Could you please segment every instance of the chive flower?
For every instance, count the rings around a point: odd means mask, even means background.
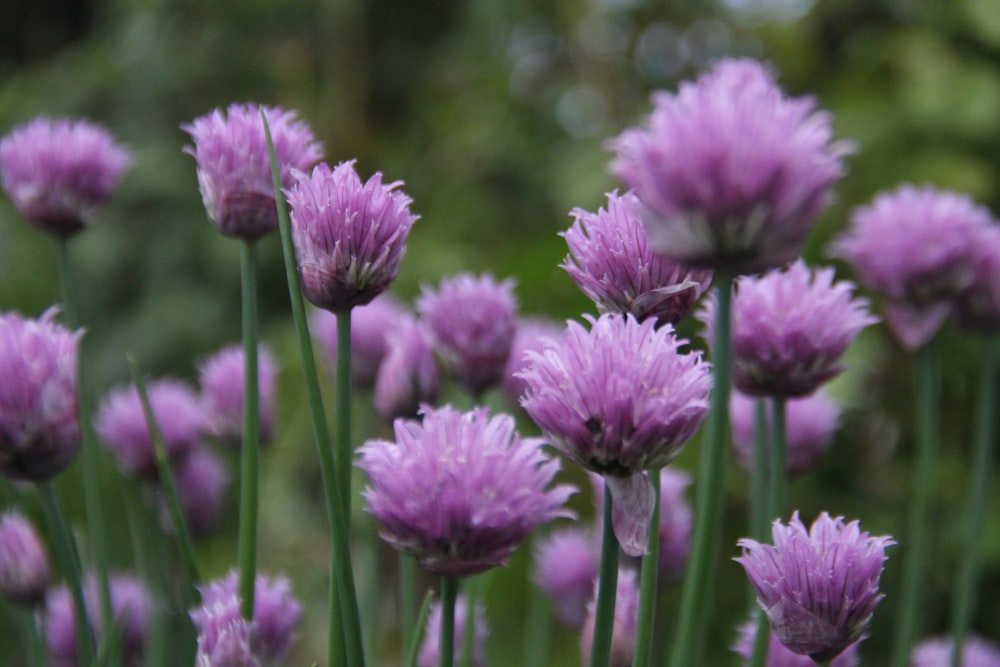
[[[222,516],[223,506],[230,481],[230,476],[225,466],[216,455],[204,447],[196,446],[186,455],[172,465],[172,473],[180,505],[188,528],[193,536],[205,536],[212,532],[218,524]],[[158,512],[161,526],[166,533],[172,535],[177,533],[164,493],[157,487]]]
[[[45,598],[46,592],[51,582],[51,570],[46,552],[38,535],[31,523],[21,513],[14,511],[6,511],[0,518],[0,595],[12,602],[27,607],[37,607]]]
[[[199,380],[201,388],[201,402],[204,419],[204,432],[234,449],[239,449],[243,440],[245,358],[242,344],[228,345],[199,365]],[[259,435],[261,443],[268,443],[274,436],[276,387],[278,372],[276,361],[266,345],[258,348]]]
[[[518,374],[527,367],[526,352],[530,350],[539,351],[543,349],[545,340],[551,338],[558,338],[562,333],[562,325],[550,319],[538,316],[527,316],[518,318],[514,337],[501,384],[501,390],[504,397],[511,405],[520,407],[520,400],[527,386],[523,379]]]
[[[598,556],[594,539],[589,531],[576,526],[555,531],[537,542],[534,551],[534,563],[532,577],[534,584],[540,588],[552,604],[553,612],[560,622],[572,629],[581,629],[587,615],[587,605],[593,595],[594,583],[598,575]]]
[[[956,320],[961,327],[985,335],[994,335],[1000,332],[1000,225],[980,225],[975,232],[971,253],[971,267],[974,275],[971,284],[958,295],[955,301],[953,313]]]
[[[423,322],[409,315],[402,315],[394,324],[394,328],[386,334],[386,345],[388,351],[379,367],[375,380],[373,401],[376,412],[383,420],[390,422],[397,417],[417,418],[421,404],[435,404],[440,390],[440,374],[430,334]]]
[[[913,650],[910,663],[911,667],[951,667],[954,641],[951,637],[941,637],[926,640],[918,644]],[[975,636],[970,636],[965,639],[962,649],[962,656],[961,667],[1000,667],[1000,646],[983,638]]]
[[[784,646],[774,633],[769,631],[768,645],[764,667],[815,667],[816,663],[809,657],[793,652]],[[738,638],[731,649],[743,660],[741,664],[745,667],[750,667],[759,624],[756,619],[740,625]],[[863,638],[850,645],[832,661],[831,667],[857,667],[860,663],[858,648]]]

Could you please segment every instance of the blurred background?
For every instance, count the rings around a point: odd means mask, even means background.
[[[822,248],[847,222],[851,209],[905,180],[965,191],[1000,212],[1000,15],[995,0],[499,0],[208,0],[5,0],[0,7],[0,135],[37,115],[84,116],[108,126],[135,154],[136,161],[98,225],[73,240],[87,328],[85,364],[98,395],[126,380],[129,351],[152,374],[195,378],[195,364],[240,335],[238,246],[215,232],[204,213],[182,123],[233,101],[254,101],[297,109],[324,142],[329,163],[356,158],[363,179],[376,170],[404,183],[419,220],[393,294],[407,301],[445,275],[467,270],[515,277],[522,311],[563,319],[594,310],[559,265],[567,250],[557,233],[568,227],[573,206],[595,211],[618,184],[607,172],[606,140],[648,113],[650,91],[674,87],[722,56],[749,56],[771,62],[790,95],[812,94],[835,115],[837,134],[858,144],[834,204],[818,223],[805,256],[811,263],[828,262]],[[791,485],[791,502],[810,518],[822,510],[859,519],[872,534],[903,534],[912,445],[913,361],[878,327],[862,336],[833,392],[847,407],[843,427],[824,467]],[[264,456],[261,567],[288,572],[307,608],[290,666],[323,662],[324,583],[328,544],[277,235],[260,242],[261,329],[282,364],[278,441]],[[948,326],[942,335],[942,460],[936,476],[935,535],[924,635],[946,631],[969,449],[977,345]],[[35,315],[60,298],[52,239],[23,224],[6,198],[0,198],[0,308]],[[737,664],[729,650],[746,596],[743,570],[729,561],[745,523],[746,476],[734,467],[729,477],[725,547],[720,556],[711,664]],[[489,665],[518,665],[529,585],[530,549],[526,547],[488,585]],[[978,634],[1000,639],[1000,494],[994,493],[987,544],[985,586],[974,625]],[[883,602],[862,653],[865,664],[884,665],[891,637],[902,549],[890,550]],[[223,574],[235,560],[235,510],[222,532],[199,546],[211,575]],[[113,560],[119,568],[131,567],[130,534],[122,516],[122,493],[110,482],[104,501],[116,521]],[[577,637],[553,625],[551,665],[579,665]],[[359,577],[391,567],[395,559],[360,536]],[[388,639],[372,664],[397,664],[394,611],[385,606]],[[670,637],[678,594],[668,590],[660,614],[664,642]],[[378,429],[359,403],[358,441]],[[677,465],[694,470],[699,445],[694,441]],[[79,484],[71,474],[60,490],[70,502]],[[17,638],[3,632],[0,649],[13,656]],[[591,515],[588,493],[576,503],[583,515]],[[701,346],[691,322],[680,329]],[[0,605],[0,623],[17,611]],[[118,475],[106,459],[106,478]]]

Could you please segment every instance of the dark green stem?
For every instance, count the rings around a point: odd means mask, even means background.
[[[766,541],[768,534],[768,527],[771,519],[768,515],[768,507],[767,500],[769,484],[769,458],[767,408],[765,399],[758,398],[754,399],[755,415],[754,421],[753,466],[751,477],[751,492],[750,505],[751,513],[750,522],[751,536],[758,541]]]
[[[336,313],[337,333],[337,358],[335,412],[335,459],[338,476],[338,483],[349,531],[350,530],[351,504],[352,451],[351,446],[352,435],[351,416],[352,392],[351,347],[351,309]]]
[[[489,572],[467,579],[466,586],[465,609],[462,640],[460,644],[461,650],[459,663],[460,667],[471,667],[473,651],[475,642],[475,609],[480,599],[485,598],[486,578]]]
[[[815,663],[817,667],[831,667],[833,661],[832,660],[815,660]]]
[[[660,483],[660,469],[648,470],[648,477],[654,491],[654,509],[649,529],[647,553],[642,557],[640,579],[640,603],[638,615],[638,621],[632,665],[636,667],[647,667],[651,664],[658,588],[659,555],[660,539],[659,529],[661,508]]]
[[[523,633],[524,644],[526,651],[524,662],[524,667],[549,667],[549,648],[551,636],[551,616],[545,594],[539,586],[531,585],[529,595],[529,606],[525,621],[526,623]]]
[[[750,667],[765,667],[769,645],[769,639],[770,631],[768,619],[764,613],[760,612],[757,619],[757,630],[755,634],[752,654],[751,656]]]
[[[787,485],[786,420],[786,400],[781,397],[775,397],[771,399],[772,406],[770,459],[769,472],[768,512],[768,524],[777,518],[783,517],[787,509]]]
[[[433,597],[433,591],[428,591],[425,596],[414,626],[412,636],[406,644],[407,652],[406,667],[416,667],[416,662],[418,657],[421,641],[429,614],[431,604]]]
[[[614,625],[614,614],[616,601],[619,552],[619,545],[613,530],[612,513],[612,499],[609,488],[605,481],[604,486],[604,497],[601,557],[594,627],[589,666],[594,667],[609,667]]]
[[[442,580],[441,601],[441,618],[439,642],[439,667],[454,667],[454,626],[455,606],[459,585],[459,580],[453,577],[443,576]]]
[[[404,646],[409,646],[414,639],[415,625],[414,613],[415,609],[416,571],[416,562],[414,558],[407,554],[400,552],[399,557],[400,579],[400,616],[402,641]]]

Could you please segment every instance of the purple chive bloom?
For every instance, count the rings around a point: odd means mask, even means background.
[[[644,126],[629,128],[608,144],[617,153],[610,166],[612,172],[637,194],[643,205],[642,219],[652,246],[669,258],[692,266],[748,273],[780,266],[797,257],[815,220],[831,199],[831,186],[843,173],[842,157],[851,151],[851,144],[833,141],[830,114],[817,110],[813,97],[786,98],[768,67],[747,59],[724,59],[696,81],[682,83],[677,93],[659,92],[653,95],[654,110]]]
[[[820,386],[844,370],[838,361],[861,330],[878,319],[869,314],[867,300],[853,297],[854,284],[849,281],[834,281],[834,269],[828,268],[810,269],[800,260],[783,269],[771,271],[759,277],[743,276],[736,280],[732,308],[732,383],[741,391],[752,396],[799,397],[813,393]],[[714,340],[715,302],[711,297],[697,315],[706,327],[705,340]]]
[[[785,427],[787,476],[796,477],[815,468],[828,448],[839,425],[840,407],[822,390],[810,396],[786,401]],[[744,470],[752,475],[754,466],[754,447],[756,412],[756,400],[734,390],[731,395],[729,409],[733,443],[737,461]],[[771,431],[771,410],[769,404],[766,408],[768,438]]]
[[[954,642],[951,637],[940,637],[923,641],[915,647],[911,656],[910,667],[951,667]],[[992,642],[976,636],[971,636],[966,638],[963,645],[961,667],[1000,667],[1000,646]]]
[[[300,120],[295,112],[273,107],[233,103],[224,111],[217,109],[181,127],[192,137],[195,146],[186,146],[183,151],[195,157],[200,191],[209,219],[223,235],[253,241],[277,229],[278,221],[267,142],[261,114],[263,108],[271,132],[283,187],[291,186],[293,170],[308,170],[322,158],[322,147],[306,123]]]
[[[123,667],[140,667],[143,663],[146,639],[147,622],[152,611],[152,598],[142,583],[133,576],[125,574],[112,574],[110,578],[110,597],[113,619],[112,630],[119,639],[120,663]],[[44,630],[52,667],[79,667],[73,607],[69,590],[65,584],[49,591],[45,605]],[[83,589],[90,625],[100,646],[107,628],[98,612],[100,605],[97,581],[93,575],[88,575],[85,579]]]
[[[443,279],[437,292],[424,286],[417,303],[417,309],[431,331],[437,350],[446,366],[458,383],[476,398],[502,381],[515,335],[517,303],[513,294],[513,281],[508,279],[498,283],[489,273],[478,277],[465,273],[454,277]]]
[[[17,604],[33,608],[43,601],[51,581],[51,572],[47,555],[38,535],[29,521],[18,512],[9,511],[0,516],[0,595]]]
[[[122,174],[132,161],[130,153],[116,142],[112,135],[102,127],[85,120],[37,118],[12,130],[0,143],[0,183],[27,222],[43,230],[66,238],[92,224],[97,214],[110,198]]]
[[[737,541],[744,554],[734,559],[744,567],[757,595],[758,603],[767,615],[772,632],[790,651],[819,660],[830,660],[864,636],[876,607],[884,596],[879,593],[879,581],[886,558],[885,548],[895,543],[890,536],[872,537],[860,530],[857,520],[845,524],[842,517],[832,518],[824,511],[807,532],[796,511],[787,527],[776,519],[772,531],[775,545],[762,544],[748,538]]]
[[[379,416],[388,422],[400,417],[417,418],[421,404],[432,404],[436,402],[440,388],[440,375],[429,332],[423,322],[405,314],[395,322],[394,327],[386,336],[387,353],[377,373],[374,388],[374,406]]]
[[[129,475],[149,479],[157,479],[155,452],[138,392],[133,384],[113,390],[105,397],[100,406],[95,419],[95,429],[103,444],[115,458],[123,472]],[[175,379],[160,379],[147,383],[147,392],[154,417],[161,433],[168,460],[176,461],[184,457],[199,440],[204,422],[203,412],[197,394],[187,384]]]
[[[849,230],[831,246],[831,254],[850,262],[862,284],[886,298],[886,321],[893,333],[907,349],[914,350],[920,348],[931,339],[948,316],[953,299],[973,283],[975,276],[972,255],[978,229],[995,223],[989,211],[965,195],[928,186],[918,187],[906,183],[894,191],[879,194],[871,205],[856,210]]]
[[[774,633],[769,633],[769,642],[764,667],[815,667],[816,663],[809,657],[792,652],[781,643]],[[739,629],[739,637],[731,649],[744,660],[743,665],[748,667],[751,663],[756,635],[759,624],[754,620],[741,625]],[[831,667],[857,667],[860,663],[858,648],[862,639],[851,644],[832,661]]]
[[[490,416],[486,407],[463,413],[446,405],[440,409],[424,408],[423,423],[398,419],[394,425],[396,441],[370,440],[361,448],[358,466],[368,474],[370,482],[363,492],[368,511],[382,523],[382,537],[399,551],[413,555],[428,572],[444,576],[470,576],[504,563],[534,528],[554,518],[573,516],[563,505],[576,489],[563,484],[547,490],[559,468],[559,462],[544,455],[541,439],[520,437],[515,431],[515,420],[507,415]]]
[[[439,601],[435,601],[431,606],[423,639],[417,659],[417,667],[438,667],[440,663],[440,646],[441,606]],[[477,603],[473,614],[474,620],[472,658],[471,664],[475,667],[482,667],[486,664],[484,646],[489,633],[483,605]],[[454,641],[453,656],[463,655],[465,632],[465,623],[467,616],[467,599],[460,594],[455,600],[454,621]]]
[[[388,334],[398,326],[406,313],[405,307],[389,294],[383,293],[366,305],[353,308],[351,316],[351,362],[352,384],[356,389],[373,390],[379,368],[388,351],[386,341]],[[312,337],[320,349],[331,375],[335,372],[337,360],[337,316],[327,310],[315,310],[311,320]]]
[[[364,305],[386,290],[397,274],[405,251],[408,234],[418,217],[410,213],[411,198],[398,189],[402,182],[383,183],[379,171],[363,183],[354,168],[354,161],[339,163],[332,171],[324,162],[316,166],[310,174],[296,172],[294,185],[285,191],[291,207],[292,234],[303,292],[314,305],[333,312],[340,312]]]
[[[534,583],[545,593],[553,607],[553,612],[559,621],[573,629],[581,628],[587,615],[587,605],[593,594],[593,583],[598,575],[598,558],[593,537],[589,532],[576,527],[555,531],[537,542],[534,552],[535,562],[532,577]]]
[[[243,436],[244,402],[244,353],[241,344],[227,346],[201,364],[199,368],[202,408],[204,416],[204,431],[237,450],[241,445]],[[275,396],[278,371],[274,357],[265,345],[258,348],[258,392],[260,441],[267,444],[273,436],[275,417]]]
[[[640,597],[636,579],[636,572],[630,569],[620,569],[618,574],[610,662],[608,667],[630,667],[633,661],[637,628]],[[596,602],[598,581],[592,583],[592,597],[587,608],[587,616],[581,631],[580,648],[584,664],[590,664],[591,652],[595,622]]]
[[[686,565],[691,546],[692,510],[684,495],[686,490],[692,484],[691,476],[685,472],[668,467],[660,471],[660,497],[661,501],[659,533],[659,577],[661,584],[679,580]]]
[[[976,232],[971,251],[971,264],[973,271],[973,280],[970,286],[960,293],[954,303],[954,316],[959,325],[966,329],[987,335],[994,335],[1000,332],[1000,225],[980,225]]]
[[[681,265],[653,251],[640,221],[642,205],[632,191],[618,197],[617,191],[607,194],[608,202],[607,209],[601,209],[595,214],[576,207],[571,213],[575,221],[568,231],[561,232],[569,247],[569,254],[561,265],[586,295],[595,302],[600,312],[632,313],[639,321],[652,317],[660,324],[675,324],[686,316],[711,282],[712,272]]]
[[[78,412],[77,377],[77,356],[82,330],[71,332],[54,321],[58,309],[50,308],[37,320],[24,318],[14,313],[0,314],[0,474],[17,481],[46,481],[69,466],[78,452],[81,444]]]
[[[194,536],[204,536],[211,532],[218,524],[230,480],[228,471],[222,462],[208,450],[197,445],[182,459],[174,464],[172,471],[178,497],[187,527]],[[160,523],[166,533],[176,534],[165,496],[162,492],[158,494]]]
[[[234,570],[226,576],[199,588],[202,598],[201,606],[190,613],[198,636],[197,667],[262,667],[279,664],[288,656],[294,637],[294,631],[302,610],[301,605],[293,598],[289,581],[283,575],[272,579],[260,574],[256,576],[253,621],[248,623],[240,614],[237,574]]]
[[[520,372],[526,368],[528,362],[525,353],[530,350],[537,351],[542,351],[546,339],[557,339],[561,336],[563,328],[559,322],[542,317],[531,316],[518,318],[515,334],[501,384],[501,390],[505,398],[513,405],[520,406],[520,400],[527,387],[525,381],[519,376]]]

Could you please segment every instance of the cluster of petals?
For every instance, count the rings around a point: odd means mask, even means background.
[[[72,332],[55,322],[57,310],[51,307],[38,319],[25,318],[15,313],[0,314],[0,474],[19,481],[46,481],[69,466],[78,452],[81,444],[78,410],[77,379],[78,346],[83,331]]]
[[[501,390],[506,400],[512,405],[520,406],[520,400],[526,389],[527,385],[519,374],[528,364],[526,353],[530,351],[541,351],[547,339],[556,339],[561,336],[563,329],[562,324],[550,319],[539,316],[518,317],[515,334],[501,384]]]
[[[809,657],[793,652],[784,646],[773,632],[769,632],[767,653],[765,658],[764,667],[815,667],[816,663]],[[738,638],[731,649],[744,660],[743,665],[747,666],[751,665],[756,637],[759,625],[756,619],[740,625]],[[860,663],[860,658],[858,654],[860,640],[850,645],[831,661],[831,667],[857,667]]]
[[[243,437],[245,357],[242,344],[226,346],[199,366],[199,378],[205,433],[234,448],[239,448]],[[275,419],[275,398],[278,369],[273,355],[267,347],[261,346],[258,351],[257,368],[258,374],[259,436],[262,443],[268,443],[273,435]]]
[[[846,524],[841,517],[832,518],[824,511],[807,531],[796,511],[787,526],[776,520],[772,526],[774,545],[762,544],[748,538],[738,540],[744,554],[734,559],[743,566],[757,595],[758,603],[768,617],[772,633],[791,651],[818,660],[829,660],[863,637],[869,625],[875,609],[884,596],[879,591],[879,581],[886,558],[885,548],[895,543],[889,536],[873,537],[860,530],[857,520]]]
[[[406,314],[406,308],[386,292],[364,305],[351,310],[351,366],[352,384],[356,389],[371,390],[374,386],[379,367],[387,353],[387,336]],[[337,360],[337,315],[325,310],[316,310],[311,318],[310,327],[313,338],[320,350],[331,374],[335,372]]]
[[[911,655],[910,667],[952,667],[952,657],[954,645],[954,640],[951,636],[929,639],[919,643],[914,649]],[[1000,645],[977,636],[968,636],[963,643],[961,667],[1000,667]]]
[[[96,214],[109,200],[123,173],[132,161],[130,153],[104,128],[87,120],[55,119],[40,117],[14,129],[0,141],[0,183],[27,222],[45,231],[60,236],[73,235],[93,223]]]
[[[229,471],[218,457],[205,447],[196,446],[185,456],[172,465],[172,474],[178,497],[188,530],[195,536],[203,536],[209,534],[219,523],[230,482]],[[157,494],[160,523],[167,534],[177,534],[167,503],[166,495],[162,492]]]
[[[0,594],[8,600],[27,607],[34,607],[43,601],[51,580],[51,570],[45,550],[37,533],[31,523],[21,514],[15,511],[6,511],[0,518]]]
[[[295,113],[281,108],[244,103],[232,103],[225,111],[217,109],[181,127],[191,135],[194,145],[185,147],[183,151],[195,157],[200,191],[209,219],[222,234],[230,237],[254,240],[278,228],[278,221],[266,134],[261,112],[266,116],[275,150],[282,186],[291,186],[293,170],[307,170],[322,158],[322,147],[316,140],[311,129]]]
[[[798,397],[810,394],[844,369],[838,361],[862,329],[878,320],[868,312],[868,300],[853,297],[854,284],[849,281],[834,281],[834,270],[828,267],[812,270],[799,260],[784,268],[767,272],[760,277],[742,276],[736,280],[732,305],[732,383],[742,392],[754,396]],[[716,301],[708,298],[697,316],[705,324],[707,340],[714,340]]]
[[[435,601],[431,606],[423,639],[417,659],[417,667],[440,667],[440,633],[442,613],[440,601]],[[489,634],[489,628],[486,621],[483,604],[476,604],[473,614],[474,627],[472,632],[471,667],[485,667],[485,643]],[[454,611],[454,637],[453,656],[461,656],[464,652],[464,642],[466,637],[465,624],[468,617],[466,596],[460,595],[456,597]]]
[[[560,622],[573,629],[581,628],[587,615],[587,605],[593,594],[593,583],[598,575],[598,556],[594,536],[587,530],[577,527],[559,529],[537,541],[534,551],[533,581],[549,599],[556,617]]]
[[[609,667],[629,667],[633,664],[640,598],[635,570],[622,568],[618,571]],[[580,648],[584,664],[590,664],[591,650],[593,642],[599,581],[593,581],[592,586],[592,597],[587,606],[587,617],[581,629]]]
[[[842,157],[851,150],[851,145],[833,140],[830,114],[817,110],[814,99],[785,97],[768,67],[748,59],[723,59],[694,82],[683,82],[676,94],[661,91],[653,95],[654,111],[643,126],[630,128],[609,143],[616,154],[610,168],[643,202],[643,222],[655,249],[673,259],[696,267],[721,268],[740,273],[753,272],[782,265],[796,258],[816,218],[830,200],[831,185],[843,174]]]
[[[375,381],[373,401],[377,414],[388,422],[400,417],[417,418],[421,404],[435,404],[439,395],[441,379],[430,333],[423,321],[408,315],[403,315],[394,323],[394,327],[385,335],[388,351],[378,369]]]
[[[291,208],[291,230],[303,292],[314,305],[336,313],[369,303],[387,288],[398,273],[411,227],[419,217],[410,213],[411,198],[398,188],[402,182],[383,184],[382,174],[377,172],[363,183],[354,168],[354,161],[339,163],[333,170],[324,162],[316,166],[311,173],[295,172],[293,186],[285,191]]]
[[[520,437],[515,431],[515,420],[507,414],[491,416],[485,407],[462,413],[449,405],[438,409],[424,408],[422,422],[397,419],[394,424],[396,441],[370,440],[361,448],[358,466],[368,474],[369,484],[363,491],[368,511],[381,522],[383,539],[400,551],[413,555],[427,571],[444,576],[464,576],[476,574],[504,563],[531,531],[553,518],[573,516],[563,505],[576,489],[561,484],[548,489],[559,468],[558,460],[548,458],[541,448],[541,439]]]
[[[631,191],[623,195],[608,193],[607,209],[602,208],[595,214],[579,208],[570,213],[575,219],[569,230],[560,233],[565,239],[569,248],[569,254],[561,265],[601,312],[632,313],[639,321],[652,317],[660,324],[675,324],[686,316],[711,282],[712,272],[679,264],[652,250],[641,222],[641,202]]]

